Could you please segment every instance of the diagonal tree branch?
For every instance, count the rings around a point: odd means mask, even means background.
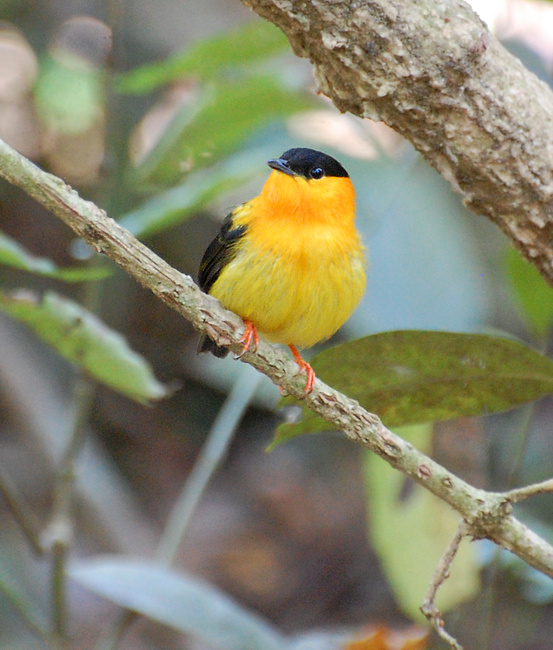
[[[60,179],[41,170],[0,140],[0,175],[23,189],[67,224],[86,242],[121,266],[143,286],[192,323],[198,330],[206,332],[221,344],[228,345],[233,352],[241,352],[243,323],[235,314],[223,309],[215,299],[201,292],[191,278],[175,270],[92,203],[82,199]],[[385,428],[377,416],[366,411],[355,401],[329,387],[317,379],[313,390],[305,399],[306,404],[335,428],[342,431],[351,439],[361,443],[454,508],[464,520],[466,534],[475,538],[486,538],[511,551],[537,569],[553,578],[553,548],[511,514],[512,507],[507,494],[493,493],[474,488],[416,449],[409,443]],[[242,358],[299,399],[304,397],[305,377],[297,374],[297,365],[283,352],[260,339],[257,351],[246,353]]]
[[[461,195],[469,208],[490,218],[508,235],[525,257],[536,264],[549,283],[553,282],[553,93],[499,43],[464,0],[359,0],[241,0],[283,30],[297,55],[311,59],[318,86],[342,111],[383,121],[409,140]]]

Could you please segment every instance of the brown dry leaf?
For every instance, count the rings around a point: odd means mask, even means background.
[[[387,642],[388,632],[384,629],[379,629],[368,637],[353,641],[346,646],[344,650],[389,650],[389,646]]]
[[[38,60],[33,50],[25,38],[16,28],[7,23],[0,23],[0,137],[25,156],[35,158],[39,156],[40,150],[39,130],[32,104],[32,90],[38,74]]]
[[[19,101],[31,91],[38,74],[38,60],[33,50],[22,34],[15,27],[5,24],[0,27],[0,101],[5,102]]]
[[[428,634],[426,634],[419,639],[407,641],[404,644],[401,648],[401,650],[426,650],[428,638]]]
[[[354,640],[347,645],[343,650],[426,650],[428,638],[428,633],[416,627],[401,631],[396,631],[385,628],[380,628],[368,636]]]
[[[129,147],[129,156],[132,163],[136,166],[140,165],[155,148],[179,111],[183,110],[187,105],[191,105],[198,98],[198,88],[194,83],[187,81],[172,86],[166,92],[161,100],[147,113],[131,135]]]

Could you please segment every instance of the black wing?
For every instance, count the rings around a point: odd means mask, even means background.
[[[204,291],[209,293],[210,289],[218,278],[222,270],[234,257],[236,243],[246,232],[246,226],[233,227],[233,212],[226,217],[218,234],[205,251],[200,264],[198,281],[200,288]],[[229,352],[226,348],[218,345],[206,335],[201,335],[198,345],[198,352],[211,352],[216,356],[222,358]]]
[[[230,213],[225,219],[222,225],[220,232],[210,244],[206,250],[201,261],[199,271],[199,285],[202,290],[209,293],[210,289],[218,278],[222,270],[233,258],[235,254],[235,246],[237,242],[246,233],[246,226],[233,227],[233,213]]]

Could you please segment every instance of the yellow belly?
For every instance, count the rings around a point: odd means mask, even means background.
[[[261,246],[246,236],[241,242],[240,249],[236,256],[224,269],[210,291],[223,305],[254,324],[266,338],[274,342],[306,348],[330,337],[349,317],[361,299],[365,286],[365,275],[362,248],[356,236],[347,240],[324,233],[318,238],[316,232],[310,232],[303,246],[296,229],[293,239],[284,232],[282,242],[275,246]]]

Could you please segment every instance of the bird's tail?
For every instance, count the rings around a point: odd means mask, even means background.
[[[214,341],[204,334],[200,336],[197,348],[198,353],[209,352],[215,356],[219,358],[223,358],[228,355],[229,350],[225,347],[217,345]]]

